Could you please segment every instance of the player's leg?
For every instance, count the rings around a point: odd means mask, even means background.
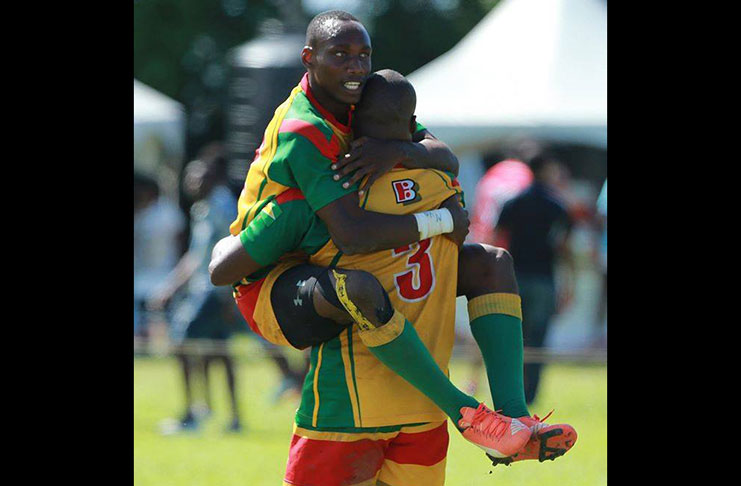
[[[327,273],[327,268],[305,264],[286,269],[275,281],[270,290],[270,301],[277,323],[283,335],[290,345],[297,349],[303,349],[326,342],[334,338],[353,323],[348,314],[326,302],[318,284],[320,276]]]
[[[482,244],[469,244],[461,249],[459,260],[458,294],[469,298],[469,315],[472,332],[482,352],[495,408],[502,409],[504,414],[516,418],[531,429],[532,437],[519,453],[509,458],[492,458],[494,465],[527,459],[552,460],[568,451],[574,444],[577,436],[574,428],[566,424],[548,425],[536,416],[530,417],[526,403],[523,372],[523,332],[522,327],[523,311],[511,255],[504,249]]]
[[[523,379],[523,350],[521,302],[511,256],[506,250],[483,244],[465,244],[459,253],[458,294],[467,296],[471,331],[481,351],[485,364],[494,406],[508,416],[513,417],[530,416],[525,401]]]
[[[376,278],[370,273],[356,270],[330,269],[308,265],[301,265],[285,271],[275,282],[271,291],[271,304],[286,341],[300,349],[325,342],[335,337],[354,322],[358,324],[360,338],[374,356],[429,398],[448,415],[461,430],[465,438],[498,457],[508,456],[520,449],[529,438],[530,432],[524,425],[508,434],[500,434],[501,429],[508,429],[512,420],[490,410],[455,387],[433,359],[411,323],[397,310],[393,308],[387,294]]]
[[[434,360],[416,332],[415,328],[403,315],[400,311],[394,309],[385,290],[377,279],[370,273],[356,270],[332,269],[321,276],[319,282],[322,296],[329,300],[335,309],[344,309],[358,325],[360,338],[374,356],[428,397],[457,424],[461,417],[460,408],[465,407],[477,408],[479,403],[476,399],[462,392],[453,385]]]
[[[327,282],[320,278],[320,286],[325,289],[324,296],[336,307],[343,307],[358,325],[360,338],[372,354],[388,367],[428,397],[451,418],[464,437],[489,453],[499,457],[509,456],[512,451],[519,450],[529,439],[530,431],[516,420],[500,415],[457,388],[442,371],[418,336],[414,327],[399,311],[392,308],[388,295],[377,279],[370,273],[354,270],[333,269],[326,274],[334,290],[334,294],[326,291]]]

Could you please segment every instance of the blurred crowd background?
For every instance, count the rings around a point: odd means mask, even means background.
[[[193,300],[212,303],[218,332],[204,334],[200,355],[230,363],[222,341],[235,334],[253,339],[227,294],[213,295],[202,259],[211,256],[203,250],[228,234],[228,209],[219,215],[227,224],[218,223],[217,209],[235,203],[251,161],[275,108],[284,100],[305,71],[299,58],[307,22],[319,12],[339,8],[355,14],[366,26],[373,42],[373,69],[392,68],[409,77],[417,92],[417,119],[453,149],[462,163],[459,176],[472,222],[469,241],[516,245],[513,225],[501,231],[500,218],[505,206],[540,184],[548,188],[548,196],[564,207],[567,222],[544,233],[554,251],[546,273],[552,274],[554,307],[545,314],[540,337],[527,342],[526,360],[532,363],[565,360],[605,363],[607,336],[607,169],[606,82],[607,0],[334,0],[134,0],[134,318],[135,356],[190,352],[177,337],[178,320],[186,319]],[[456,359],[469,359],[475,371],[478,351],[471,343],[464,299],[458,299]],[[300,385],[303,369],[289,363],[280,351],[264,345],[261,349],[282,371],[277,393]],[[527,280],[528,268],[516,268],[518,279]],[[235,404],[231,429],[240,428]],[[468,388],[476,389],[477,375],[472,373]],[[188,410],[178,423],[188,425]]]

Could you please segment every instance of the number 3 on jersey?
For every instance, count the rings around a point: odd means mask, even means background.
[[[408,270],[395,274],[394,279],[398,295],[403,300],[409,302],[416,302],[424,299],[431,293],[435,285],[435,272],[433,262],[429,250],[432,244],[431,239],[426,239],[419,242],[408,245],[392,250],[392,256],[397,257],[407,257],[406,264]]]

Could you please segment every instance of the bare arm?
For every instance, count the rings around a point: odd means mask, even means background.
[[[329,223],[327,227],[337,247],[345,253],[349,254],[394,248],[418,241],[420,236],[414,215],[396,216],[366,211],[358,207],[357,193],[352,193],[318,211]],[[209,269],[211,283],[216,286],[230,285],[255,272],[264,266],[256,261],[247,251],[239,236],[227,236],[218,242],[213,249]],[[461,247],[468,230],[467,212],[462,208],[456,195],[445,201],[441,206],[447,208],[453,217],[454,231],[445,235]],[[385,225],[386,231],[368,230],[375,224]],[[257,234],[266,230],[257,228]]]
[[[169,301],[181,287],[185,285],[192,276],[199,265],[199,259],[191,251],[187,251],[181,258],[175,267],[170,273],[164,282],[147,302],[147,308],[151,310],[163,310]]]
[[[240,240],[239,236],[227,236],[218,242],[213,249],[211,260],[209,264],[209,271],[211,283],[216,286],[230,285],[255,272],[263,266],[254,261],[244,248]]]
[[[420,236],[415,215],[393,215],[368,211],[359,207],[357,193],[351,193],[323,207],[316,213],[325,223],[332,239],[340,250],[347,254],[368,253],[380,250],[397,248],[420,240]],[[446,235],[460,246],[468,231],[468,213],[459,205],[457,195],[448,199],[442,206],[447,207],[453,216],[454,228],[452,233]]]
[[[457,158],[446,144],[432,135],[427,129],[414,133],[413,139],[413,143],[406,148],[412,151],[408,156],[403,165],[408,168],[430,168],[448,172],[457,176],[459,172],[459,162]]]
[[[399,164],[411,169],[426,168],[436,169],[449,172],[457,176],[459,169],[459,163],[457,158],[446,144],[436,138],[427,129],[415,133],[412,141],[392,140],[384,140],[366,137],[360,137],[351,143],[349,152],[338,160],[333,166],[337,173],[334,177],[338,181],[348,175],[352,174],[348,180],[343,182],[343,186],[348,187],[367,176],[369,177],[359,186],[361,195],[373,182]]]
[[[366,211],[359,207],[357,193],[351,193],[334,201],[315,212],[325,223],[332,239],[340,250],[347,254],[367,253],[379,250],[395,248],[420,240],[415,217],[411,215],[391,215]]]

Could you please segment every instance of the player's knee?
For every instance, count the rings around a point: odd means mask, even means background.
[[[339,273],[345,275],[344,282],[346,296],[365,318],[369,320],[375,326],[381,326],[388,322],[393,314],[393,308],[385,290],[375,276],[368,272],[357,270],[340,270]]]
[[[512,256],[506,249],[492,246],[487,249],[487,259],[491,268],[491,271],[496,274],[506,274],[514,272],[514,264]]]
[[[460,252],[459,261],[460,266],[472,279],[479,280],[485,276],[493,273],[495,265],[494,260],[483,244],[474,244],[464,246],[465,251]]]
[[[483,244],[476,244],[467,246],[466,251],[460,253],[459,267],[467,289],[466,294],[480,294],[491,292],[503,292],[518,293],[514,270],[514,262],[510,253],[504,248]]]

